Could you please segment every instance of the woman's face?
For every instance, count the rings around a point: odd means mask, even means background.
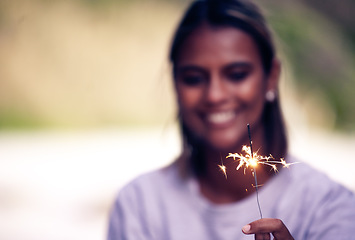
[[[264,106],[266,92],[270,87],[264,73],[258,49],[253,39],[243,31],[230,27],[213,28],[204,24],[191,34],[184,42],[179,53],[177,61],[175,82],[180,113],[183,121],[193,134],[204,141],[211,148],[224,151],[241,147],[248,140],[247,123],[251,124],[253,135],[257,131],[262,132],[261,118]]]

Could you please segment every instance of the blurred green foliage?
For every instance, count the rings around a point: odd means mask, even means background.
[[[313,91],[322,92],[335,117],[334,128],[343,131],[355,131],[355,73],[354,69],[355,63],[355,43],[354,39],[355,23],[352,19],[348,21],[344,18],[343,20],[335,20],[341,18],[342,11],[328,13],[332,11],[331,6],[325,7],[324,2],[315,0],[295,3],[289,5],[285,4],[273,5],[270,16],[270,22],[280,39],[283,50],[291,64],[294,77],[298,91],[300,96],[311,95]],[[343,11],[347,11],[355,10],[354,6],[355,1],[345,1],[337,4],[349,4],[346,6],[342,6]]]
[[[23,111],[19,111],[15,112],[14,110],[9,110],[7,111],[1,111],[0,114],[0,130],[28,130],[41,128],[48,127],[46,123],[37,116],[32,116],[34,115],[30,113],[26,113]]]

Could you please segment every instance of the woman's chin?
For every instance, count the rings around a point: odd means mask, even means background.
[[[236,144],[237,141],[233,141],[220,139],[221,140],[209,141],[208,144],[211,150],[218,151],[222,153],[222,152],[226,152],[228,153],[230,152],[241,151],[242,147],[242,145],[238,146],[240,145]]]

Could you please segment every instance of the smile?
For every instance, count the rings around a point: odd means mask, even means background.
[[[206,115],[206,118],[209,123],[216,124],[223,124],[227,123],[236,117],[236,113],[233,111],[224,111],[226,112],[221,112],[211,113]]]

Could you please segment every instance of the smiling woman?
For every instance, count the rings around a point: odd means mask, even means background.
[[[249,35],[241,31],[231,27],[214,28],[206,24],[199,28],[186,39],[177,60],[176,81],[176,88],[182,121],[186,124],[188,129],[193,129],[195,135],[215,150],[225,153],[236,149],[245,142],[245,127],[249,122],[253,127],[258,144],[264,142],[262,138],[262,113],[266,101],[264,97],[267,91],[276,91],[277,78],[270,78],[264,74],[262,63],[255,43]],[[279,69],[275,63],[275,71]]]
[[[224,161],[227,178],[217,170],[222,157],[232,152],[237,152],[250,141],[246,126],[250,124],[253,134],[253,146],[263,155],[271,154],[276,158],[271,161],[284,161],[279,159],[284,157],[291,163],[297,161],[287,153],[287,141],[278,96],[278,84],[281,64],[277,56],[270,32],[258,7],[248,0],[207,0],[193,2],[183,18],[175,33],[170,53],[183,145],[181,156],[168,167],[140,176],[121,190],[111,211],[108,240],[127,239],[244,239],[246,235],[255,235],[255,239],[262,240],[276,239],[283,240],[301,239],[308,240],[355,239],[351,229],[355,218],[355,195],[305,164],[298,164],[288,170],[282,170],[277,174],[271,171],[270,166],[258,166],[258,183],[261,187],[259,196],[265,218],[259,220],[255,200],[256,188],[246,191],[254,182],[254,176],[249,172],[234,171],[239,161]]]

